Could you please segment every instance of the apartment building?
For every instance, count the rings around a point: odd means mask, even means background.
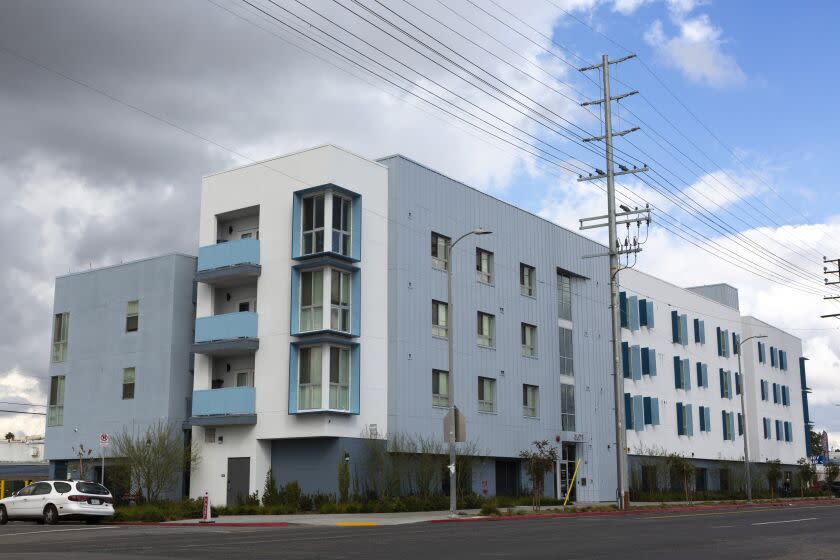
[[[193,437],[205,443],[201,463],[192,473],[191,496],[209,493],[214,503],[225,503],[260,489],[269,467],[278,483],[296,480],[305,492],[336,492],[336,465],[344,458],[356,467],[366,440],[405,435],[443,440],[443,419],[452,394],[466,421],[466,437],[484,456],[471,473],[472,489],[479,494],[511,494],[528,485],[518,455],[536,440],[550,440],[564,451],[556,483],[547,485],[551,494],[564,491],[575,464],[580,460],[576,498],[588,501],[611,500],[615,491],[607,269],[585,255],[604,251],[598,244],[398,155],[372,161],[333,146],[323,146],[205,177],[202,190],[192,418]],[[464,238],[447,259],[447,244],[479,226],[494,233]],[[446,337],[454,335],[454,372],[450,379]],[[447,269],[453,273],[453,306],[447,300]]]
[[[171,254],[57,277],[55,285],[45,457],[49,461],[51,478],[78,477],[78,453],[81,447],[92,450],[95,466],[86,476],[99,476],[99,434],[140,433],[148,426],[162,420],[178,427],[189,417],[192,387],[191,348],[195,318],[194,297],[195,256]],[[174,496],[181,495],[181,488],[173,489]]]
[[[692,486],[699,491],[730,491],[741,482],[744,440],[747,436],[751,461],[759,463],[778,459],[790,472],[799,458],[807,457],[807,391],[801,340],[755,318],[740,315],[737,290],[727,284],[682,288],[633,269],[621,272],[622,364],[625,390],[624,403],[631,480],[637,491],[650,492],[669,484],[651,472],[652,458],[676,452],[692,460],[696,468]],[[747,417],[742,417],[741,396],[743,390]],[[737,358],[741,352],[741,369]]]

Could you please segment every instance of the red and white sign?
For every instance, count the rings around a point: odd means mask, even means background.
[[[202,519],[201,523],[213,523],[213,520],[211,519],[212,513],[210,506],[209,496],[206,491],[203,498]]]
[[[110,436],[106,433],[102,433],[99,437],[99,443],[100,447],[105,447],[109,446],[110,440]]]

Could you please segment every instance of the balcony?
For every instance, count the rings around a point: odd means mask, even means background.
[[[255,399],[255,387],[232,387],[219,389],[199,390],[193,391],[192,406],[192,416],[189,421],[191,425],[208,426],[233,425],[251,425],[256,424]]]
[[[199,248],[196,277],[196,281],[217,286],[227,286],[239,284],[258,277],[261,271],[260,260],[260,248],[258,239],[248,238],[219,243]]]
[[[257,337],[258,315],[254,312],[238,312],[206,317],[197,318],[195,328],[195,342],[192,348],[193,352],[203,354],[221,356],[246,354],[254,352],[259,348],[259,341]]]

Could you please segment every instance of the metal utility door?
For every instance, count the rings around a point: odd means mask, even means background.
[[[496,460],[496,495],[503,496],[513,496],[518,495],[519,486],[518,481],[518,476],[519,464],[517,461],[503,460]]]
[[[234,457],[228,458],[227,477],[227,505],[231,505],[236,504],[248,496],[250,484],[250,457]]]

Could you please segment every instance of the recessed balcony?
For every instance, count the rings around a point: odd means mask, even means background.
[[[199,248],[197,266],[196,281],[216,286],[229,286],[238,284],[258,277],[261,273],[260,256],[260,241],[252,237],[229,241],[225,241]]]
[[[219,356],[248,354],[256,351],[259,347],[259,340],[257,336],[258,317],[256,312],[238,312],[197,318],[195,328],[195,341],[192,348],[193,352],[203,354]]]
[[[233,425],[251,425],[256,424],[255,399],[255,387],[232,387],[228,388],[201,390],[193,391],[191,425],[208,426]]]

